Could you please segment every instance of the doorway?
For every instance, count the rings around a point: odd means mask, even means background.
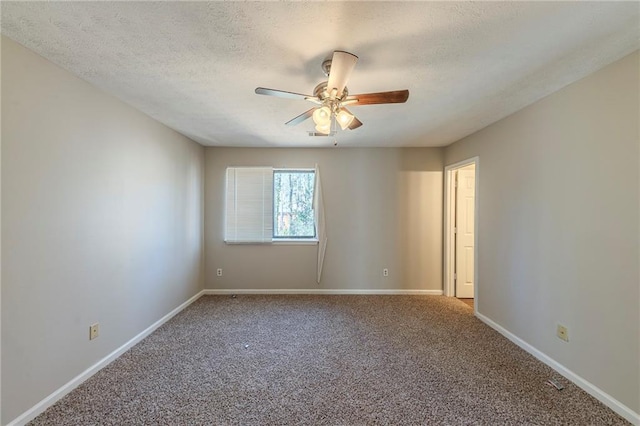
[[[456,297],[475,307],[473,312],[477,311],[478,301],[477,259],[478,191],[479,158],[476,157],[445,167],[445,200],[444,245],[444,296]]]

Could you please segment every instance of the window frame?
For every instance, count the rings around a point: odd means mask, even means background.
[[[272,198],[273,202],[273,215],[272,238],[272,244],[285,244],[294,245],[298,244],[302,245],[309,244],[317,244],[318,242],[316,217],[315,210],[314,213],[313,226],[314,236],[276,236],[277,225],[276,204],[275,202],[276,198],[275,177],[276,173],[311,173],[313,176],[313,192],[311,201],[312,211],[314,207],[315,192],[317,188],[316,180],[317,178],[315,168],[299,168],[273,167],[273,178],[272,182],[273,192]]]

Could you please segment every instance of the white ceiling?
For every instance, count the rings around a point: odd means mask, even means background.
[[[348,85],[351,94],[403,89],[411,90],[407,104],[356,106],[351,108],[365,126],[336,135],[340,146],[441,146],[449,144],[500,119],[639,48],[640,3],[582,2],[249,2],[1,2],[2,33],[201,144],[215,146],[331,146],[334,138],[308,137],[312,120],[291,128],[283,123],[313,106],[307,102],[256,95],[253,90],[259,86],[309,94],[324,78],[320,65],[336,48],[352,52],[360,58]]]

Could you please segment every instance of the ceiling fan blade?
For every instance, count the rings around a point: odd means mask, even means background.
[[[349,129],[352,130],[353,130],[363,125],[363,123],[356,117],[354,117],[354,119],[350,125],[349,124]]]
[[[378,104],[398,103],[402,103],[406,102],[409,96],[409,90],[401,90],[395,91],[350,95],[345,99],[346,103],[357,99],[357,103],[351,104],[354,106]]]
[[[348,129],[353,130],[363,125],[363,123],[350,111],[346,108],[342,107],[342,109],[353,116],[353,120],[351,122],[348,127]]]
[[[321,133],[316,131],[310,132],[308,132],[308,136],[313,137],[325,137],[334,136],[336,133],[337,132],[332,130],[329,134]]]
[[[342,51],[335,51],[332,58],[327,88],[327,92],[331,94],[334,89],[336,90],[335,97],[340,97],[342,94],[351,73],[356,64],[358,57],[350,53]]]
[[[285,125],[292,126],[296,125],[301,123],[312,116],[314,111],[318,108],[312,108],[307,111],[292,119],[285,123]]]
[[[255,93],[258,94],[290,99],[297,99],[304,100],[307,98],[312,98],[311,96],[297,93],[279,90],[259,87],[255,89]]]
[[[321,105],[323,104],[322,100],[316,97],[313,97],[309,96],[311,97],[306,97],[305,100],[309,101],[316,104]]]

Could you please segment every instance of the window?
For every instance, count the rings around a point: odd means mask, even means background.
[[[311,169],[275,169],[268,167],[253,168],[247,167],[229,167],[227,171],[225,241],[231,243],[266,243],[294,239],[315,239],[316,235],[315,213],[313,207],[315,187],[315,171]]]
[[[311,170],[274,169],[273,182],[274,189],[273,204],[274,209],[273,214],[274,222],[273,239],[290,238],[316,238],[313,207],[314,191],[314,183],[315,172]]]

